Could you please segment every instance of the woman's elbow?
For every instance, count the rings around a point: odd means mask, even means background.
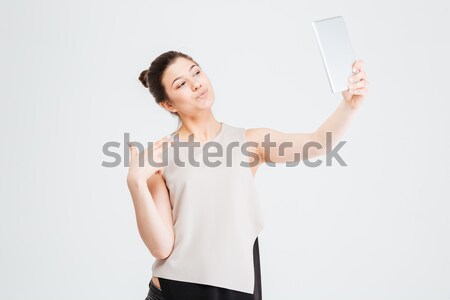
[[[151,250],[152,256],[153,256],[157,259],[165,259],[170,256],[173,250],[174,246],[174,242],[172,241],[167,244],[167,245],[156,250],[152,252]]]

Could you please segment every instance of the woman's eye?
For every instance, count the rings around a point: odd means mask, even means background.
[[[184,85],[185,82],[184,82],[181,84],[176,88],[179,88]],[[194,75],[196,75],[200,73],[202,71],[199,71],[201,70],[197,71]]]

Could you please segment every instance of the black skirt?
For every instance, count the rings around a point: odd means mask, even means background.
[[[255,282],[253,295],[251,294],[224,288],[201,284],[179,281],[158,277],[160,283],[161,289],[159,289],[153,284],[151,279],[149,284],[150,288],[148,295],[146,299],[169,300],[262,300],[261,272],[258,239],[256,237],[253,248],[254,274]]]

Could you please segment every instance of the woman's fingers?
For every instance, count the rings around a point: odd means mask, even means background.
[[[362,66],[364,62],[362,60],[358,60],[353,63],[352,68],[353,73],[348,79],[348,90],[349,90],[351,94],[364,95],[368,92],[368,86],[369,82],[366,79],[367,75]]]
[[[359,73],[362,69],[363,62],[362,60],[358,60],[354,62],[352,66],[352,70],[354,74]]]
[[[359,88],[361,89],[351,90],[350,92],[351,94],[356,95],[366,95],[368,91],[368,88]]]
[[[128,144],[130,152],[130,156],[131,158],[136,154],[136,150],[134,146],[133,147],[132,142],[129,142]]]
[[[365,73],[367,72],[361,71],[360,73],[353,75],[348,78],[348,82],[351,84],[362,80],[366,79],[367,74]]]
[[[129,165],[130,167],[133,161],[134,161],[138,151],[137,151],[136,147],[132,145],[132,142],[130,142],[129,144],[128,142],[130,154]]]
[[[153,149],[155,150],[160,147],[163,143],[164,142],[166,142],[170,140],[170,135],[166,136],[159,140],[153,143]]]
[[[153,144],[153,154],[155,154],[158,158],[158,160],[161,156],[162,151],[163,152],[164,147],[160,147],[162,146],[164,142],[168,142],[170,140],[170,136],[167,136],[159,140]]]
[[[130,153],[130,164],[132,163],[131,162],[136,160],[139,156],[140,159],[148,156],[149,150],[151,149],[147,148],[146,147],[143,151],[139,151],[137,146],[133,146],[132,142],[129,143]],[[162,146],[164,142],[166,142],[170,140],[170,135],[164,137],[157,141],[152,143],[152,151],[151,155],[158,154],[162,151],[161,146]]]
[[[156,145],[154,145],[153,152],[156,156],[158,160],[161,159],[162,155],[162,152],[165,150],[164,147],[160,147],[166,142],[169,142],[170,140],[170,136],[167,136],[158,141]]]
[[[351,84],[349,84],[349,89],[356,89],[368,87],[368,81],[364,80]]]

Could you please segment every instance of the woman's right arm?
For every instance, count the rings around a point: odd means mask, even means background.
[[[158,259],[165,259],[171,254],[174,243],[174,233],[172,217],[172,209],[170,203],[169,196],[163,177],[158,174],[154,174],[146,181],[129,180],[128,185],[133,201],[139,234],[152,255]]]
[[[129,170],[127,178],[127,184],[133,201],[139,233],[142,239],[152,255],[158,259],[165,259],[171,254],[174,244],[174,231],[172,217],[172,210],[169,198],[169,194],[164,180],[161,175],[165,167],[156,167],[151,165],[148,160],[149,150],[152,150],[153,161],[161,162],[162,148],[161,146],[164,141],[169,141],[168,136],[154,143],[151,149],[148,148],[141,152],[134,146],[130,147],[131,157]],[[144,165],[140,166],[140,158],[144,158]]]

